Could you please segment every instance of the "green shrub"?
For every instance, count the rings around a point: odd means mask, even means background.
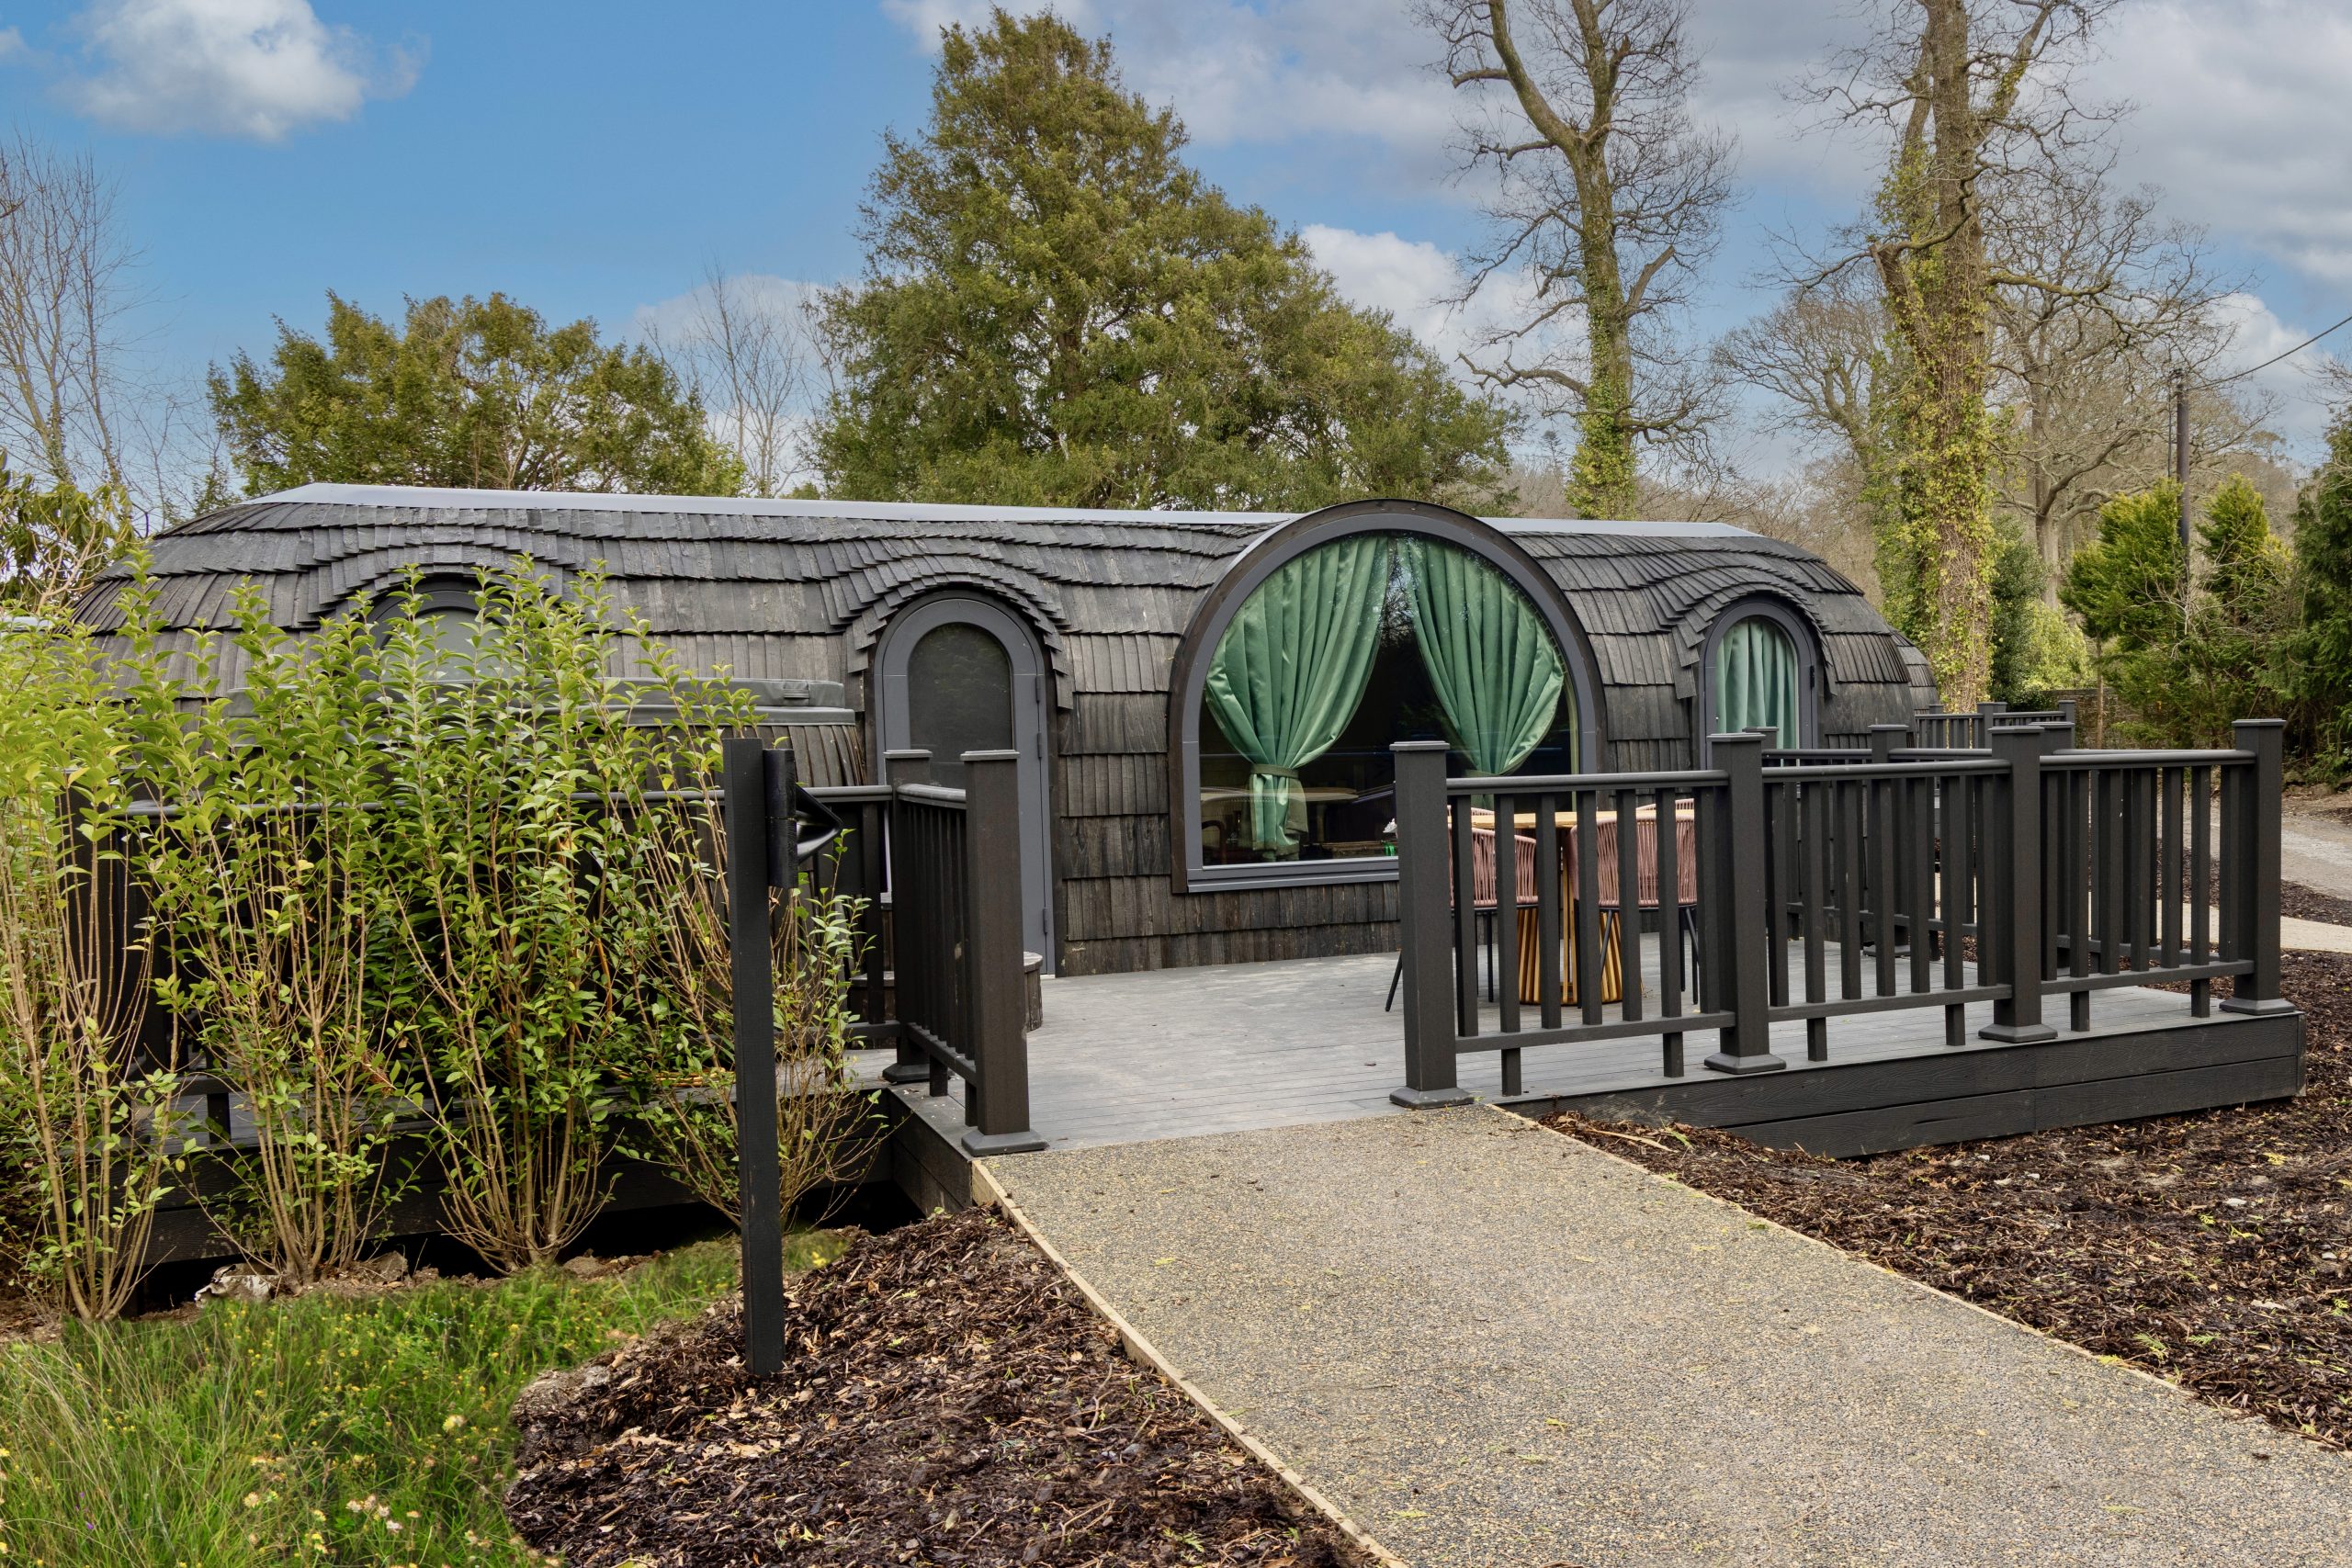
[[[109,696],[110,670],[88,636],[74,627],[32,623],[0,628],[0,1273],[29,1289],[51,1311],[93,1319],[119,1313],[134,1290],[156,1207],[171,1182],[175,1061],[141,1059],[134,1035],[150,961],[144,945],[121,953],[107,936],[122,919],[132,789],[122,761],[136,740],[127,712]]]
[[[395,1148],[423,1146],[440,1181],[446,1227],[503,1269],[553,1259],[605,1202],[615,1152],[640,1145],[731,1209],[728,964],[716,781],[719,738],[749,718],[748,698],[678,669],[637,625],[619,625],[593,574],[558,589],[526,563],[481,578],[477,617],[458,639],[404,592],[297,637],[273,628],[256,594],[240,595],[234,633],[202,638],[181,665],[160,657],[144,583],[126,595],[130,627],[111,661],[80,631],[11,635],[0,668],[0,980],[22,980],[0,1007],[0,1138],[17,1181],[15,1248],[64,1313],[103,1318],[127,1301],[164,1174],[181,1149],[170,1074],[131,1073],[129,1034],[153,953],[156,994],[185,1040],[237,1090],[255,1141],[196,1186],[208,1211],[258,1265],[298,1282],[333,1274],[359,1257],[409,1172],[390,1168]],[[847,1087],[844,968],[854,961],[854,907],[804,887],[776,920],[787,1187],[831,1175],[871,1117]],[[107,943],[67,940],[77,886],[115,886],[127,867],[153,895],[154,921],[136,933],[141,972],[109,989],[85,973]],[[627,685],[608,678],[625,631],[652,675]],[[125,838],[134,798],[162,803]],[[213,687],[232,668],[245,682],[233,701]],[[632,698],[663,716],[661,726],[633,722]],[[67,788],[77,790],[78,821],[58,813]]]

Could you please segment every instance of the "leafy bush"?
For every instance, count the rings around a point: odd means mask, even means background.
[[[143,584],[128,595],[130,653],[105,659],[88,637],[72,631],[15,637],[0,676],[0,1141],[20,1174],[20,1265],[52,1284],[60,1310],[92,1318],[119,1311],[133,1283],[163,1176],[184,1145],[193,1156],[226,1168],[190,1186],[227,1235],[263,1268],[298,1282],[333,1274],[358,1258],[410,1171],[393,1168],[396,1149],[422,1150],[439,1176],[447,1227],[502,1269],[557,1256],[605,1202],[615,1153],[639,1140],[688,1184],[730,1209],[734,1134],[717,775],[718,739],[749,718],[748,698],[680,670],[634,626],[652,676],[631,686],[607,679],[617,638],[603,585],[592,577],[560,592],[527,564],[481,580],[477,614],[463,637],[420,613],[413,592],[362,604],[310,635],[273,629],[255,596],[242,596],[233,634],[201,638],[184,668],[159,656]],[[838,1169],[870,1108],[847,1090],[844,969],[854,961],[854,906],[805,887],[782,903],[776,925],[788,1189]],[[132,1074],[132,1035],[153,953],[154,993],[206,1068],[235,1089],[250,1150],[193,1155],[170,1072]],[[100,985],[121,908],[88,910],[78,947],[70,922],[77,890],[126,887],[130,874],[152,896],[153,920],[137,928],[139,974]],[[244,671],[233,699],[212,689],[221,671]]]
[[[625,1115],[658,1066],[663,1032],[697,1010],[681,989],[708,988],[704,970],[669,963],[673,922],[688,916],[665,892],[712,875],[695,824],[709,809],[677,811],[657,795],[715,779],[718,728],[738,716],[719,689],[665,669],[658,682],[684,723],[670,733],[636,726],[604,679],[611,645],[601,586],[592,581],[568,599],[526,572],[483,582],[479,616],[464,647],[445,649],[415,615],[398,616],[387,649],[387,718],[374,750],[383,770],[381,837],[401,907],[395,923],[403,956],[386,996],[434,1100],[448,1228],[489,1258],[510,1269],[553,1258],[594,1216],[605,1196],[605,1164]],[[709,1060],[714,1041],[693,1041]]]
[[[168,1044],[161,1060],[141,1056],[137,1033],[150,956],[144,945],[121,953],[106,936],[122,919],[132,797],[120,761],[135,740],[123,710],[108,700],[108,669],[89,637],[77,630],[34,624],[0,629],[0,1263],[53,1310],[92,1319],[119,1314],[134,1289],[156,1207],[168,1190],[176,1076]]]
[[[267,1270],[302,1283],[356,1262],[394,1187],[385,1168],[398,1116],[416,1100],[416,1076],[389,1045],[389,1012],[370,981],[381,961],[379,934],[400,906],[387,874],[372,734],[385,685],[377,642],[364,616],[342,616],[300,642],[270,626],[260,596],[248,586],[237,599],[238,644],[248,667],[243,701],[189,696],[211,689],[219,649],[206,638],[187,683],[151,678],[132,687],[131,705],[144,720],[138,761],[143,782],[168,806],[141,863],[172,962],[157,990],[200,1045],[205,1066],[239,1089],[255,1143],[215,1221]]]

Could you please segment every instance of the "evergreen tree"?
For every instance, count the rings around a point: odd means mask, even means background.
[[[2179,598],[2178,490],[2171,483],[2113,500],[2101,513],[2098,539],[2070,560],[2061,597],[2101,644],[2099,671],[2124,705],[2126,732],[2160,744],[2225,745],[2234,719],[2281,713],[2290,682],[2288,657],[2296,621],[2291,556],[2271,530],[2259,492],[2241,476],[2233,476],[2214,495],[2198,525],[2203,560],[2198,595],[2184,616]]]
[[[2300,496],[2295,516],[2296,589],[2300,598],[2301,628],[2292,645],[2296,694],[2309,705],[2330,765],[2339,771],[2352,764],[2352,411],[2344,412],[2327,434],[2329,456]]]
[[[1121,88],[1106,43],[1088,40],[1051,15],[1018,20],[999,10],[985,26],[946,28],[928,128],[913,141],[890,135],[865,210],[865,276],[824,297],[821,321],[842,382],[815,436],[815,458],[827,493],[865,498],[1111,506],[1300,509],[1365,494],[1493,504],[1507,474],[1506,412],[1454,386],[1437,359],[1384,315],[1349,308],[1295,236],[1281,234],[1263,210],[1236,206],[1183,163],[1181,123]]]
[[[399,328],[332,295],[322,340],[280,324],[280,339],[266,366],[242,353],[207,378],[213,413],[246,494],[258,495],[314,480],[534,490],[733,494],[741,484],[741,466],[708,432],[701,405],[659,358],[643,349],[600,344],[593,320],[550,329],[540,315],[507,298],[411,300]]]
[[[2062,603],[2081,619],[2086,635],[2119,652],[2134,652],[2176,642],[2183,624],[2181,554],[2178,536],[2179,489],[2170,480],[2147,490],[2115,497],[2100,511],[2097,538],[2071,558],[2059,591]]]

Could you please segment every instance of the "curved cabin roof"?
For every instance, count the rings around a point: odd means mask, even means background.
[[[878,629],[900,604],[956,586],[996,594],[1035,625],[1053,667],[1057,707],[1073,711],[1085,694],[1163,697],[1173,651],[1205,592],[1249,543],[1297,513],[1159,512],[504,491],[314,484],[226,508],[164,532],[150,546],[161,619],[180,638],[231,625],[236,584],[252,581],[277,625],[298,630],[399,583],[404,572],[459,579],[525,555],[565,578],[602,566],[616,603],[635,609],[677,654],[706,671],[727,666],[740,678],[844,682],[855,704]],[[1801,547],[1717,524],[1490,519],[1556,583],[1591,647],[1616,767],[1682,766],[1690,760],[1697,663],[1717,611],[1758,592],[1785,600],[1817,634],[1825,679],[1822,739],[1858,738],[1871,723],[1903,720],[1914,701],[1906,648],[1848,580]],[[119,626],[127,570],[117,568],[84,601],[82,617],[102,629]],[[1421,509],[1400,502],[1400,526]]]

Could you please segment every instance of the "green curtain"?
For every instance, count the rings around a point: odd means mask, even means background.
[[[1477,774],[1499,776],[1518,767],[1552,731],[1566,682],[1564,660],[1541,615],[1505,574],[1472,553],[1434,541],[1407,536],[1399,544],[1409,583],[1415,633],[1425,667],[1442,704],[1452,739]]]
[[[1729,732],[1761,727],[1774,730],[1778,748],[1792,748],[1801,743],[1797,650],[1786,632],[1771,619],[1756,615],[1736,622],[1723,633],[1717,653],[1718,731]]]
[[[1232,745],[1250,761],[1252,846],[1277,855],[1295,854],[1307,822],[1296,771],[1335,745],[1363,699],[1377,649],[1390,569],[1390,542],[1380,535],[1348,536],[1308,551],[1280,567],[1251,592],[1221,636],[1206,678],[1205,701]]]

